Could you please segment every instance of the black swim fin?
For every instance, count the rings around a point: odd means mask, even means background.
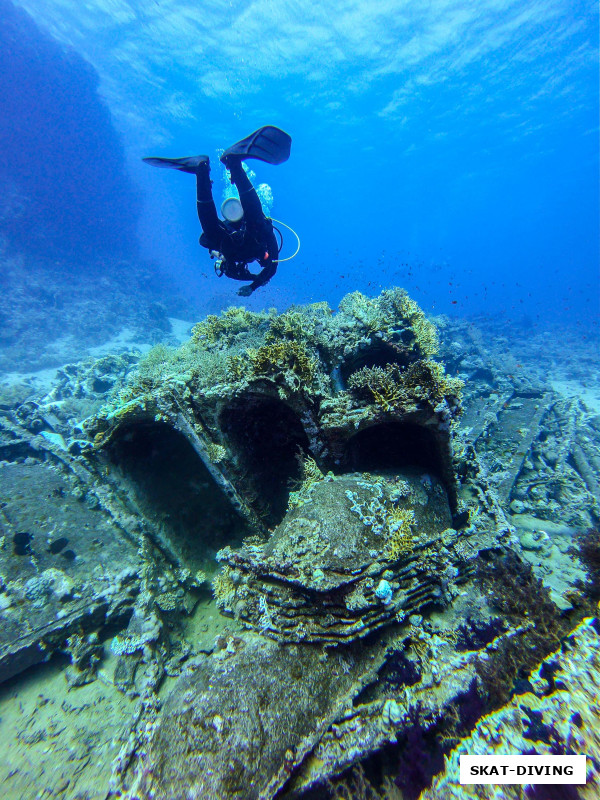
[[[245,138],[226,149],[220,159],[224,164],[228,156],[239,156],[242,160],[254,158],[276,166],[286,161],[290,157],[291,143],[291,137],[282,130],[274,126],[264,126]]]
[[[201,156],[186,157],[173,159],[156,157],[144,158],[142,159],[144,162],[156,167],[171,168],[177,169],[189,173],[196,173],[200,165],[204,163],[209,164],[209,157],[205,155],[199,155]]]

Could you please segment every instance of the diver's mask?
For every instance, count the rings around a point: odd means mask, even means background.
[[[244,218],[244,212],[240,200],[235,197],[229,197],[222,202],[221,209],[221,214],[225,220],[231,223],[238,223]]]

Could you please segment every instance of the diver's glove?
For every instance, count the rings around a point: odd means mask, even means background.
[[[250,296],[253,292],[254,290],[251,284],[248,285],[242,286],[237,292],[238,297],[239,296],[246,297]]]

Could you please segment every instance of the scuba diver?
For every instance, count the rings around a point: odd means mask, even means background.
[[[228,170],[239,195],[239,199],[232,197],[226,199],[221,206],[222,220],[218,217],[212,193],[209,158],[205,155],[172,159],[164,158],[143,158],[144,162],[154,166],[172,168],[196,175],[197,197],[197,212],[203,232],[199,240],[200,244],[209,250],[211,258],[215,258],[215,270],[219,276],[224,274],[231,279],[252,282],[238,290],[237,295],[247,296],[268,282],[276,272],[278,261],[279,249],[271,219],[265,216],[258,195],[246,173],[242,161],[253,158],[275,165],[283,163],[290,157],[291,137],[279,128],[272,126],[264,126],[224,151],[220,160]],[[258,274],[251,273],[247,265],[256,260],[262,269]]]

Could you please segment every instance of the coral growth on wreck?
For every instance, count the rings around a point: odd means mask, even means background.
[[[270,315],[265,313],[248,312],[244,307],[232,306],[219,315],[209,315],[193,327],[191,338],[193,343],[197,345],[215,345],[222,347],[232,343],[236,336],[246,333],[268,320]]]
[[[305,346],[298,342],[285,340],[264,345],[256,350],[250,348],[247,352],[247,357],[251,365],[251,376],[265,376],[275,378],[283,373],[292,373],[296,377],[300,384],[310,385],[317,369],[317,362]]]
[[[461,380],[446,376],[442,364],[429,360],[419,360],[411,364],[405,369],[395,363],[384,366],[364,367],[350,375],[348,382],[348,389],[359,398],[364,398],[376,404],[384,411],[392,411],[397,409],[410,410],[415,409],[420,403],[436,406],[446,400],[451,408],[455,408],[459,405],[463,384]]]

